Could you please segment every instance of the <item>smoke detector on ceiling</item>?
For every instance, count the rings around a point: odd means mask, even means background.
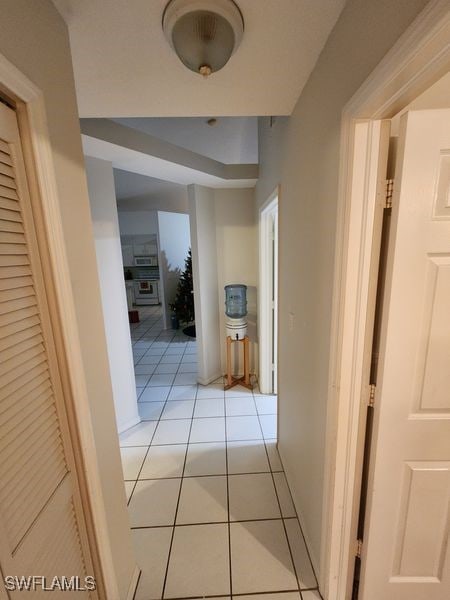
[[[223,68],[240,44],[244,30],[244,23],[242,15],[234,0],[170,0],[163,14],[163,30],[168,41],[180,59],[187,68],[206,77]]]

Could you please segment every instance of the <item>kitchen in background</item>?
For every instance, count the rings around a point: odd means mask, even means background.
[[[160,276],[158,252],[158,243],[156,234],[150,234],[146,235],[122,235],[121,240],[124,274],[127,296],[128,310],[133,310],[134,306],[151,305],[160,304]]]

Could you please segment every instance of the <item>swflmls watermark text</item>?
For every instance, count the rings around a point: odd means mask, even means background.
[[[81,576],[60,576],[48,577],[39,575],[23,576],[4,576],[4,583],[7,591],[62,591],[68,591],[72,592],[77,591],[94,591],[96,588],[96,582],[94,576],[79,577]]]

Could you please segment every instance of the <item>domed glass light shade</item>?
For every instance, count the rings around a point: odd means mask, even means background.
[[[167,6],[163,18],[163,28],[169,42],[184,65],[192,71],[207,76],[223,68],[239,45],[243,32],[243,21],[241,13],[233,0],[171,0]]]

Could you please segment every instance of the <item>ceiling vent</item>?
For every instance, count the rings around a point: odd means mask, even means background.
[[[236,3],[232,0],[171,0],[164,11],[163,18],[163,29],[166,37],[181,61],[189,69],[206,77],[223,68],[240,44],[244,30],[244,23],[242,15]]]

